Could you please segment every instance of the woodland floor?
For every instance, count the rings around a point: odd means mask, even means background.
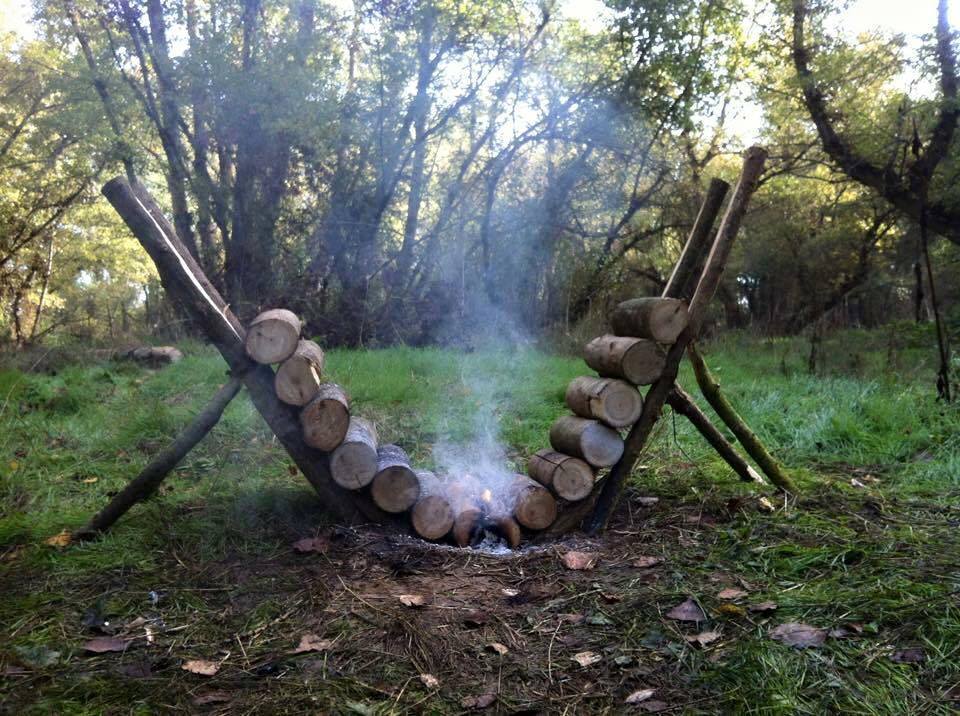
[[[134,509],[111,534],[95,543],[57,547],[45,542],[64,528],[76,528],[177,431],[223,380],[223,364],[209,349],[189,344],[184,362],[158,372],[109,361],[62,366],[44,355],[32,372],[0,371],[0,709],[7,713],[456,713],[483,709],[488,713],[955,713],[960,701],[960,411],[934,402],[927,335],[845,333],[826,344],[831,361],[810,376],[803,341],[762,341],[734,335],[708,347],[708,357],[731,397],[803,485],[803,497],[790,503],[737,481],[682,423],[667,416],[612,526],[604,535],[498,554],[433,546],[370,528],[346,529],[325,523],[313,493],[277,447],[245,397],[234,402],[221,424],[148,503]],[[467,440],[489,407],[517,459],[543,446],[567,381],[584,369],[580,361],[529,352],[510,354],[395,349],[332,353],[331,374],[350,389],[360,412],[374,418],[424,465],[441,436]],[[806,623],[823,644],[800,650],[772,638],[778,625]],[[668,613],[691,597],[702,612],[700,622],[677,621]],[[561,557],[574,550],[592,555],[591,569],[568,569]],[[92,655],[84,647],[95,638],[108,647],[124,641],[125,650]],[[183,668],[192,659],[214,663],[214,676],[191,673]],[[291,545],[304,537],[318,537],[315,551],[300,554]],[[772,498],[774,511],[760,509],[763,494]],[[295,653],[306,635],[314,650]]]

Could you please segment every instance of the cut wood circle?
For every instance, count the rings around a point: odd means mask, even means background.
[[[312,447],[328,452],[333,450],[344,441],[351,423],[348,397],[341,387],[332,383],[320,384],[313,399],[301,410],[300,417],[305,442]]]
[[[342,443],[333,450],[329,461],[331,476],[338,485],[350,489],[359,489],[369,484],[374,478],[378,470],[377,435],[375,427],[370,421],[359,417],[351,417],[347,431]]]
[[[317,393],[322,383],[322,375],[325,359],[324,352],[314,341],[300,340],[293,354],[281,363],[275,375],[275,389],[278,396],[285,403],[297,406],[303,406],[310,402]]]
[[[594,339],[584,347],[584,358],[587,364],[602,376],[607,377],[621,378],[635,385],[650,385],[659,378],[665,368],[666,352],[657,342],[638,338],[609,335],[604,335]]]
[[[547,449],[542,449],[529,459],[528,472],[531,477],[541,484],[552,489],[557,496],[569,501],[576,501],[586,498],[592,490],[595,482],[594,471],[585,461]]]
[[[386,512],[399,513],[410,509],[416,502],[420,494],[420,486],[418,477],[410,467],[409,458],[403,449],[395,445],[383,445],[378,450],[378,459],[377,472],[371,485],[371,495],[376,505]]]
[[[550,432],[550,441],[553,448],[559,452],[581,458],[594,467],[608,467],[614,465],[621,457],[624,447],[623,441],[617,432],[597,421],[573,416],[561,416],[552,426]]]
[[[667,344],[672,344],[688,324],[688,314],[686,302],[675,298],[643,297],[622,302],[614,310],[611,316],[611,324],[615,335],[644,338]]]
[[[597,378],[589,376],[581,376],[570,382],[565,395],[566,403],[573,412],[582,417],[596,419],[614,428],[626,427],[636,422],[642,411],[643,402],[642,397],[636,387],[624,381],[611,378]]]
[[[516,475],[512,489],[514,493],[514,516],[519,524],[531,530],[541,530],[550,526],[557,517],[557,504],[555,499],[549,491],[541,485],[528,477],[523,475]]]
[[[269,364],[278,363],[291,356],[297,347],[301,330],[300,319],[292,312],[285,309],[271,309],[260,314],[251,322],[244,343],[247,355],[258,363]]]
[[[454,513],[444,492],[442,483],[433,472],[425,471],[417,471],[417,475],[420,485],[420,496],[411,512],[411,519],[412,525],[417,534],[426,539],[435,540],[440,539],[450,532],[454,522]]]

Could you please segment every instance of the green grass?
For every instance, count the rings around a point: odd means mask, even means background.
[[[707,347],[707,358],[732,402],[796,477],[804,496],[770,514],[749,509],[729,516],[728,500],[753,495],[683,422],[668,413],[633,480],[635,490],[661,497],[661,508],[594,547],[611,555],[632,550],[663,555],[669,566],[654,584],[618,567],[585,574],[580,582],[558,571],[549,553],[531,555],[527,567],[503,566],[520,584],[536,573],[566,589],[562,611],[606,614],[580,645],[643,658],[646,671],[605,673],[595,679],[608,689],[580,704],[581,710],[618,710],[624,694],[654,679],[679,711],[895,714],[950,711],[941,694],[960,681],[960,541],[960,412],[933,400],[931,353],[920,338],[891,339],[888,334],[848,333],[824,345],[830,358],[817,376],[807,375],[805,342],[731,335]],[[97,542],[57,550],[43,542],[63,529],[79,527],[182,427],[224,380],[224,365],[211,349],[191,343],[181,364],[156,372],[114,362],[64,366],[53,375],[0,369],[0,668],[24,664],[31,675],[0,680],[0,709],[34,713],[152,712],[164,706],[189,711],[199,683],[177,667],[181,659],[243,654],[247,666],[222,684],[248,694],[237,712],[325,711],[418,712],[428,695],[415,676],[427,666],[449,670],[443,698],[429,702],[437,714],[459,710],[459,698],[497,675],[458,658],[438,658],[403,619],[378,634],[378,653],[408,652],[410,661],[375,667],[358,657],[315,679],[259,677],[254,667],[292,637],[263,636],[291,621],[288,604],[299,608],[295,633],[313,628],[352,642],[377,630],[348,610],[325,612],[338,576],[362,592],[358,557],[350,555],[336,571],[304,583],[303,563],[287,563],[290,541],[315,531],[324,518],[311,493],[243,394],[230,405],[221,423],[150,499]],[[442,440],[468,441],[480,423],[496,422],[518,469],[527,455],[544,446],[549,425],[561,413],[566,382],[585,370],[579,360],[527,350],[456,353],[439,349],[398,348],[379,351],[331,351],[327,372],[349,390],[357,412],[377,420],[384,439],[401,443],[421,465],[431,465],[433,446]],[[171,630],[153,667],[162,678],[122,679],[108,657],[84,657],[82,617],[93,605],[119,619],[159,616]],[[690,593],[701,599],[724,638],[716,649],[693,650],[659,613]],[[829,627],[855,623],[862,633],[815,650],[795,651],[767,638],[768,627],[789,620]],[[544,678],[547,641],[535,628],[550,605],[518,613],[509,634],[524,634],[530,655],[514,666],[517,683]],[[775,600],[780,606],[771,618],[714,611],[717,573],[750,585],[750,601]],[[911,645],[925,649],[922,664],[894,663],[889,655]],[[718,518],[710,528],[688,527],[681,517],[704,514]],[[599,601],[597,583],[626,597],[614,604]],[[505,691],[500,703],[521,709],[525,702]],[[437,570],[472,570],[470,560]],[[695,381],[685,367],[680,380],[691,390]],[[158,606],[147,600],[151,590],[162,593]],[[382,694],[408,684],[396,699]],[[446,633],[426,628],[435,640]]]

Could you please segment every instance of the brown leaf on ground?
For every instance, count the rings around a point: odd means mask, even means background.
[[[294,542],[292,546],[295,551],[301,553],[315,553],[324,554],[329,550],[330,544],[329,540],[325,537],[315,537],[311,538],[304,538]]]
[[[64,548],[70,545],[72,540],[72,534],[66,528],[59,533],[45,540],[45,544],[59,548]]]
[[[477,696],[472,696],[466,697],[461,700],[461,707],[468,709],[484,709],[490,706],[495,702],[497,697],[495,693],[488,692]]]
[[[727,588],[720,591],[717,595],[718,599],[731,600],[735,600],[745,597],[749,594],[744,590],[736,588]]]
[[[659,557],[651,556],[641,556],[632,561],[632,566],[638,568],[650,568],[660,564],[662,561]]]
[[[706,616],[700,607],[692,597],[688,597],[685,601],[671,609],[666,615],[669,618],[678,621],[697,622],[706,621]]]
[[[578,613],[566,613],[558,615],[558,617],[561,623],[568,623],[572,625],[578,625],[584,623],[587,615]]]
[[[856,623],[849,623],[847,624],[843,624],[830,630],[828,635],[832,638],[843,638],[852,637],[861,634],[863,630],[863,625]]]
[[[501,643],[495,642],[486,645],[485,649],[496,653],[502,656],[507,654],[509,650],[506,646]]]
[[[489,615],[485,612],[481,610],[474,610],[465,615],[462,620],[463,624],[469,628],[477,628],[486,624],[489,619]]]
[[[223,691],[211,691],[197,696],[192,699],[192,703],[197,706],[201,706],[219,703],[226,703],[232,701],[233,697],[230,693]]]
[[[719,639],[721,633],[714,631],[705,631],[694,635],[686,636],[685,639],[689,643],[698,645],[702,647],[710,644]]]
[[[765,614],[770,613],[778,609],[778,604],[771,601],[767,601],[747,605],[747,609],[752,613]]]
[[[638,708],[643,711],[651,713],[656,713],[664,711],[670,708],[669,704],[658,700],[648,700],[650,701],[643,702],[638,705]]]
[[[180,667],[184,670],[194,674],[210,677],[214,676],[220,670],[220,665],[215,662],[204,660],[188,660]]]
[[[612,604],[620,602],[623,598],[622,595],[614,593],[606,592],[602,592],[600,595],[604,602]]]
[[[567,569],[574,570],[591,570],[596,566],[597,558],[596,554],[578,551],[571,551],[561,555],[561,562]]]
[[[586,667],[596,663],[602,660],[602,656],[596,652],[590,651],[583,651],[585,652],[580,652],[572,656],[571,659],[576,662],[582,667]]]
[[[418,608],[424,606],[426,601],[424,595],[414,594],[403,594],[399,595],[398,599],[402,605],[412,608]]]
[[[926,658],[924,650],[920,647],[910,647],[905,649],[897,651],[890,656],[891,661],[898,663],[922,663]]]
[[[332,648],[333,642],[327,639],[322,639],[318,636],[314,634],[309,633],[302,636],[298,645],[293,653],[319,652],[328,650]]]
[[[425,687],[429,689],[435,689],[439,688],[440,684],[439,679],[435,676],[429,673],[421,673],[419,676],[420,680]]]
[[[624,703],[629,704],[637,704],[649,700],[655,692],[655,689],[640,689],[632,693],[626,698]]]
[[[130,642],[126,640],[108,637],[97,637],[87,642],[83,645],[83,649],[88,652],[93,653],[122,652],[128,648]]]
[[[823,645],[827,636],[827,631],[807,624],[790,622],[782,624],[770,631],[771,638],[789,646],[797,648],[815,648]]]

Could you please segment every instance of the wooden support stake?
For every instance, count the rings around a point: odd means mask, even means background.
[[[90,521],[86,526],[73,534],[74,539],[83,540],[92,539],[108,529],[133,506],[152,495],[169,473],[210,431],[218,422],[225,408],[240,390],[241,384],[239,378],[231,377],[218,391],[211,400],[170,445],[162,451],[99,512]]]
[[[759,147],[751,147],[746,153],[740,178],[717,234],[688,311],[688,326],[669,350],[663,375],[653,384],[645,398],[643,411],[639,420],[631,430],[626,440],[624,453],[604,482],[592,514],[587,522],[587,532],[594,533],[605,527],[620,497],[627,478],[643,449],[674,385],[681,360],[688,346],[697,335],[702,325],[708,305],[716,290],[729,255],[766,160],[767,152]]]

